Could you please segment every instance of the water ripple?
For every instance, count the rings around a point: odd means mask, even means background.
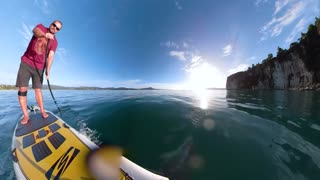
[[[54,91],[58,104],[62,110],[62,119],[98,144],[116,144],[121,146],[128,158],[151,171],[160,172],[172,179],[225,179],[268,180],[272,179],[287,180],[298,180],[302,179],[315,180],[319,179],[320,157],[320,126],[319,119],[320,94],[315,92],[259,91],[229,91],[219,90],[203,91],[199,94],[191,91]],[[0,179],[14,179],[13,167],[5,165],[10,159],[10,152],[11,138],[15,124],[21,115],[21,111],[16,96],[16,91],[0,91],[0,101],[4,103],[0,104]],[[44,91],[44,102],[47,109],[58,114],[57,109],[48,91]],[[35,104],[33,91],[30,91],[29,104]]]

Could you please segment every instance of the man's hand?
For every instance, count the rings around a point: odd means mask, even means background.
[[[54,35],[50,33],[45,33],[45,38],[48,39],[54,39]]]
[[[46,70],[46,74],[45,72],[46,75],[46,79],[49,80],[49,74]]]

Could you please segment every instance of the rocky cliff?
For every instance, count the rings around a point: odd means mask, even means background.
[[[228,89],[289,89],[312,90],[320,90],[320,19],[316,18],[315,24],[310,24],[307,33],[302,33],[299,42],[293,42],[288,50],[284,50],[279,47],[276,57],[271,54],[264,60],[256,65],[249,67],[247,71],[239,72],[228,77],[226,87]]]

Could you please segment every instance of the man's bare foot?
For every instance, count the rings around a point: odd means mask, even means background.
[[[21,121],[20,123],[23,125],[28,123],[29,119],[30,118],[25,116]]]
[[[49,116],[46,112],[42,112],[41,114],[43,118],[47,118]]]

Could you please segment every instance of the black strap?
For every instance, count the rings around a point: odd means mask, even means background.
[[[24,92],[18,91],[18,96],[27,96],[27,91]]]

